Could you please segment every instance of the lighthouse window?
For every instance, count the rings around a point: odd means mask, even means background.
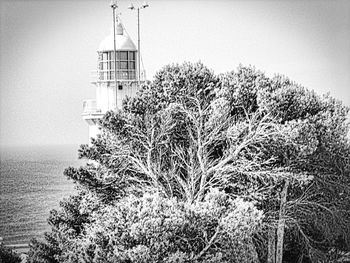
[[[123,69],[128,69],[128,62],[126,61],[121,61],[120,64],[120,68]]]
[[[103,62],[102,64],[102,68],[103,70],[107,70],[109,67],[108,68],[108,63],[107,62]]]
[[[130,61],[129,64],[129,69],[131,69],[135,70],[136,66],[135,68],[135,62],[134,61]]]
[[[128,52],[126,51],[121,51],[119,52],[118,52],[120,56],[119,57],[120,60],[127,60],[128,58]]]
[[[135,60],[135,52],[131,51],[129,53],[129,60]]]

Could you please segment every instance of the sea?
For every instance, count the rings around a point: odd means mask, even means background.
[[[53,146],[48,146],[4,147],[0,148],[0,165],[1,163],[0,175],[0,240],[3,244],[15,247],[24,247],[33,237],[42,240],[45,232],[50,230],[47,220],[50,210],[59,208],[59,202],[68,197],[76,192],[74,183],[66,178],[63,174],[64,169],[70,166],[77,167],[85,163],[77,158],[78,149],[78,145],[58,145]]]

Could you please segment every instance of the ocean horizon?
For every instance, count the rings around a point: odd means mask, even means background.
[[[59,208],[59,202],[68,197],[75,192],[74,184],[63,175],[63,170],[69,166],[77,167],[85,163],[78,159],[78,145],[45,145],[43,146],[1,146],[0,151],[0,235],[3,239],[2,242],[6,245],[21,245],[28,244],[32,238],[43,239],[44,232],[51,230],[47,222],[50,210]]]

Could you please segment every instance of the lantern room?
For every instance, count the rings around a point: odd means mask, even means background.
[[[135,82],[137,79],[137,74],[136,74],[138,65],[137,60],[137,49],[130,37],[125,33],[124,34],[125,30],[121,22],[118,22],[116,28],[115,42],[113,35],[113,29],[110,35],[105,38],[100,44],[98,50],[98,66],[97,77],[98,81],[105,82],[115,81],[115,79],[122,81],[134,80]]]

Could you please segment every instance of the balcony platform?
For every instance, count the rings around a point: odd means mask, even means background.
[[[96,100],[87,100],[83,101],[83,109],[82,118],[88,122],[90,124],[96,124],[98,119],[100,119],[102,118],[104,114],[101,110],[102,109],[98,109],[96,105]]]

